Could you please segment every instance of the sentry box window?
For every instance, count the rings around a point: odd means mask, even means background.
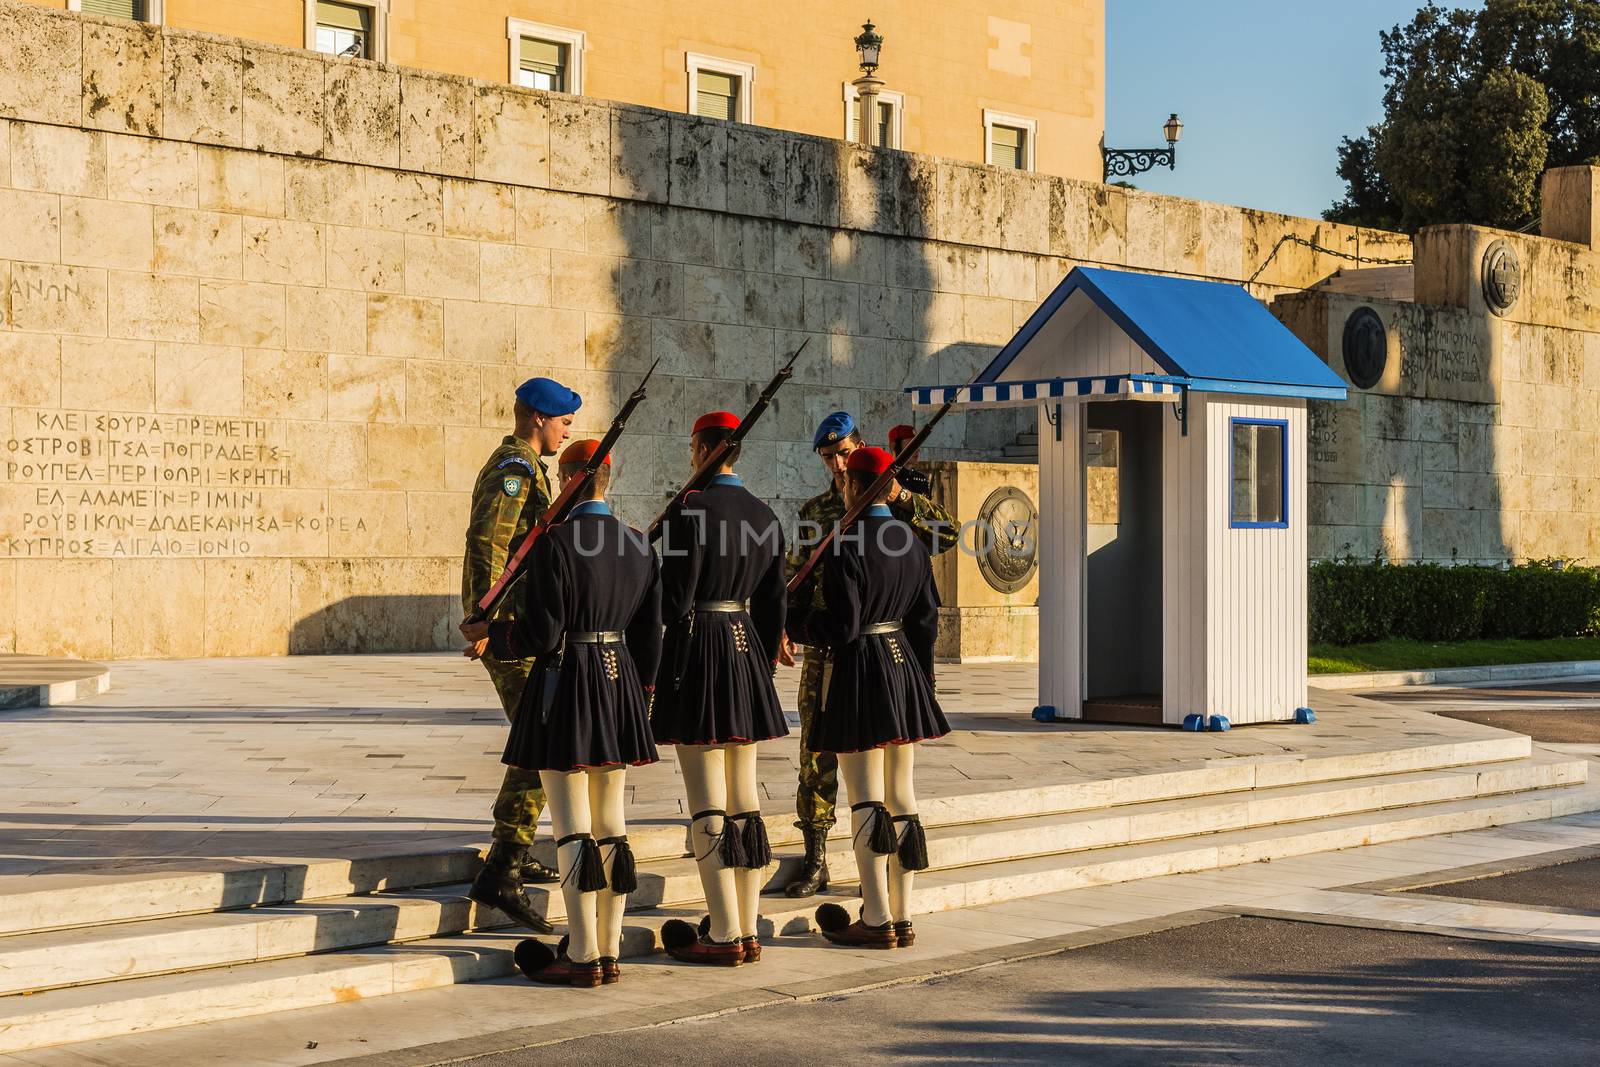
[[[1230,526],[1236,528],[1287,528],[1287,450],[1288,428],[1286,420],[1231,419],[1231,479]]]

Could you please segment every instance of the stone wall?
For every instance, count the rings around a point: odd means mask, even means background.
[[[1299,336],[1350,381],[1343,355],[1344,331],[1352,315],[1364,307],[1377,311],[1388,341],[1381,379],[1369,389],[1352,388],[1348,403],[1312,405],[1310,549],[1313,556],[1493,563],[1551,556],[1600,561],[1600,303],[1593,286],[1600,273],[1592,195],[1600,168],[1574,167],[1552,172],[1545,184],[1544,217],[1570,241],[1463,226],[1430,227],[1416,237],[1415,302],[1344,292],[1315,291],[1279,297],[1272,307]],[[1492,245],[1503,241],[1515,253],[1518,291],[1513,305],[1497,314],[1484,302],[1483,265]]]
[[[0,2],[0,586],[0,651],[165,657],[452,647],[466,494],[482,459],[507,428],[513,385],[538,372],[563,378],[586,396],[578,429],[596,433],[650,360],[662,360],[657,382],[617,456],[615,500],[630,521],[645,522],[686,467],[684,434],[699,411],[745,405],[785,353],[811,339],[797,377],[747,446],[743,468],[753,487],[786,513],[822,485],[809,431],[827,410],[853,409],[875,439],[908,414],[903,385],[966,379],[1077,262],[1248,281],[1262,298],[1311,285],[1341,263],[1284,238],[1352,248],[1356,232],[1345,227],[624,106]],[[928,458],[992,458],[1032,415],[991,411],[947,420],[927,449]],[[1408,256],[1406,238],[1362,230],[1359,244],[1369,256]]]

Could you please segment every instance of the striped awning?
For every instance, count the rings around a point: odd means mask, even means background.
[[[1026,406],[1049,401],[1089,399],[1117,396],[1134,399],[1176,402],[1187,384],[1183,379],[1155,375],[1112,375],[989,382],[961,385],[914,386],[907,389],[915,407],[938,407],[949,401],[958,406],[1002,407]]]

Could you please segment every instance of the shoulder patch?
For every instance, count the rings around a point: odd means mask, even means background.
[[[511,456],[502,460],[497,464],[495,469],[499,470],[514,465],[518,466],[525,470],[531,476],[534,472],[532,464],[526,459],[520,456]]]
[[[516,497],[520,494],[522,487],[522,479],[519,477],[509,476],[504,478],[502,484],[504,493],[509,497]]]

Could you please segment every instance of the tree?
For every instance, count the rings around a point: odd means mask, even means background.
[[[1600,161],[1600,0],[1488,0],[1481,12],[1445,8],[1431,1],[1409,23],[1380,34],[1385,82],[1384,119],[1361,136],[1341,139],[1338,170],[1347,194],[1323,213],[1329,220],[1410,231],[1438,222],[1463,221],[1505,228],[1519,228],[1536,217],[1539,176],[1546,167]]]

